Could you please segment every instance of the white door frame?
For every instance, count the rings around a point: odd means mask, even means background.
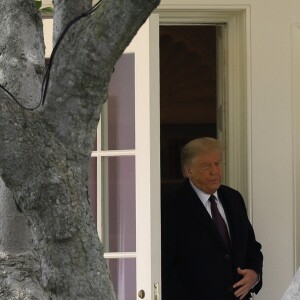
[[[295,264],[294,268],[295,273],[300,265],[300,204],[300,186],[299,182],[300,174],[300,138],[298,132],[300,128],[300,122],[299,113],[300,105],[299,101],[300,97],[300,88],[298,82],[300,75],[300,59],[299,55],[300,45],[300,24],[295,24],[292,28],[292,57],[293,63],[292,67],[293,101],[293,126],[294,130],[293,134],[294,138],[294,195],[294,238],[295,242],[294,251],[294,258]]]
[[[159,300],[159,292],[161,285],[161,257],[160,228],[160,118],[159,95],[159,14],[152,14],[148,20],[139,31],[142,40],[141,47],[140,56],[136,56],[136,86],[139,87],[136,91],[136,154],[136,200],[137,247],[137,292],[141,291],[145,291],[145,300],[155,299]]]
[[[225,154],[226,177],[225,183],[240,191],[244,197],[247,205],[250,218],[252,217],[251,176],[251,117],[251,84],[250,61],[250,6],[215,6],[191,5],[162,5],[157,9],[160,19],[160,25],[203,25],[224,24],[225,26],[223,41],[225,50],[224,57],[224,73],[221,82],[225,82],[222,93],[224,97],[225,131],[226,138],[224,142],[226,147]]]

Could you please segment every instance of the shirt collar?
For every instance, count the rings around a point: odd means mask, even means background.
[[[208,194],[204,192],[195,186],[191,180],[189,180],[192,187],[201,201],[206,208],[208,200],[211,195],[212,194]],[[217,190],[213,195],[215,196],[217,200],[219,199],[218,196]]]

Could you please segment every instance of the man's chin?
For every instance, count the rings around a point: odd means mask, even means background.
[[[216,192],[219,188],[221,185],[219,182],[218,184],[214,184],[210,186],[211,193],[209,194],[212,194]]]

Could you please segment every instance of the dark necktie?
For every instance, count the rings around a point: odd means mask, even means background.
[[[213,195],[211,195],[209,199],[209,200],[211,204],[211,208],[212,218],[218,230],[228,249],[230,248],[230,239],[227,227],[225,222],[219,211],[218,206],[217,208],[216,197]]]

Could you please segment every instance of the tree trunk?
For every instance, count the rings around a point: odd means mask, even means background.
[[[39,106],[44,65],[44,48],[40,16],[34,9],[34,1],[22,0],[3,0],[0,5],[0,84],[18,99],[20,106],[15,102],[8,93],[0,88],[0,173],[4,183],[1,189],[2,214],[5,214],[5,201],[11,201],[7,206],[14,207],[15,203],[26,219],[32,233],[32,251],[28,252],[31,246],[25,240],[20,250],[15,253],[9,249],[2,249],[1,267],[6,273],[1,272],[0,295],[1,299],[115,299],[109,273],[103,255],[103,250],[91,214],[87,188],[88,172],[88,163],[91,153],[102,104],[106,99],[108,83],[115,63],[140,27],[158,4],[158,0],[103,0],[98,9],[72,25],[63,38],[54,57],[44,106]],[[54,40],[58,40],[68,21],[78,16],[91,7],[91,1],[76,0],[55,1],[54,32]]]

